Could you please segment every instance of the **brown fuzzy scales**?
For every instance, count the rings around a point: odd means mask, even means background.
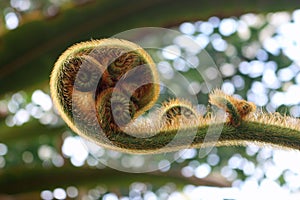
[[[210,103],[219,107],[223,109],[227,112],[229,121],[229,123],[235,126],[239,126],[242,120],[246,118],[247,116],[248,115],[256,110],[256,106],[251,102],[248,102],[244,100],[240,100],[226,94],[222,91],[218,89],[215,89],[210,95]]]
[[[73,130],[80,135],[102,146],[110,149],[133,153],[154,153],[174,151],[186,148],[203,147],[215,145],[219,146],[234,145],[244,145],[250,142],[264,145],[269,144],[282,147],[300,149],[300,120],[278,114],[268,114],[256,111],[256,107],[253,103],[234,98],[217,89],[209,95],[210,103],[224,110],[227,114],[208,112],[204,118],[187,100],[175,99],[163,104],[159,109],[145,117],[141,115],[153,106],[158,99],[159,87],[158,73],[150,56],[139,46],[128,41],[116,39],[102,39],[76,44],[64,52],[55,64],[51,75],[50,86],[52,99],[62,117]]]

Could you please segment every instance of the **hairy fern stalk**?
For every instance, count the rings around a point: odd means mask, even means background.
[[[157,153],[174,151],[187,148],[197,148],[215,146],[245,145],[249,143],[254,143],[262,146],[269,145],[282,148],[296,149],[300,150],[300,124],[298,119],[276,113],[271,114],[258,111],[253,103],[238,99],[228,95],[218,89],[214,90],[209,96],[209,103],[226,112],[208,112],[203,117],[188,100],[176,99],[165,102],[154,112],[143,117],[143,113],[150,109],[158,99],[159,93],[159,80],[155,65],[151,57],[140,46],[128,41],[116,39],[104,39],[85,42],[74,45],[63,53],[55,64],[50,81],[51,97],[61,116],[71,129],[81,136],[106,148],[131,153]]]

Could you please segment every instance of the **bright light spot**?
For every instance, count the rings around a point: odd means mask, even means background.
[[[107,153],[110,158],[117,159],[121,157],[122,155],[122,153],[117,151],[112,150],[108,150]]]
[[[268,56],[267,52],[261,49],[259,49],[257,53],[256,58],[260,61],[267,61],[268,60]]]
[[[280,185],[276,182],[272,180],[267,179],[263,179],[261,183],[258,192],[257,190],[257,194],[260,194],[260,196],[265,196],[265,197],[269,196],[271,192],[277,191],[273,198],[271,199],[286,199],[287,195],[288,195],[287,191],[285,191],[282,189],[281,189]]]
[[[227,46],[227,42],[221,38],[216,38],[212,40],[211,43],[213,47],[216,51],[222,52],[226,50]]]
[[[199,27],[199,31],[206,35],[209,35],[213,33],[214,29],[214,27],[212,23],[208,22],[202,22]]]
[[[225,36],[229,36],[234,33],[236,32],[237,28],[237,24],[236,20],[232,19],[233,18],[229,18],[227,19],[223,19],[220,24],[219,26],[219,30],[221,34]]]
[[[184,193],[189,196],[190,194],[191,196],[191,193],[195,190],[196,186],[192,185],[185,185],[183,189],[183,193]]]
[[[112,193],[108,193],[108,194],[103,195],[103,200],[118,200],[118,199],[117,195]]]
[[[95,188],[96,189],[90,189],[88,193],[92,200],[93,199],[99,199],[101,195],[101,192]]]
[[[241,21],[239,21],[238,26],[237,32],[239,37],[243,40],[248,40],[251,36],[251,32],[249,28],[245,22]]]
[[[271,148],[264,148],[260,149],[260,150],[257,156],[257,161],[260,162],[264,162],[269,158],[271,157],[273,152]]]
[[[0,156],[3,156],[7,154],[8,150],[7,145],[6,145],[2,143],[0,143]]]
[[[195,95],[199,93],[201,89],[201,84],[200,86],[199,82],[195,82],[195,81],[191,83],[190,83],[188,87],[188,92],[193,95]]]
[[[17,14],[13,12],[10,12],[5,15],[6,27],[10,30],[17,28],[19,24],[19,20]]]
[[[82,166],[87,158],[88,156],[88,150],[84,147],[80,138],[78,137],[67,137],[64,141],[63,145],[62,146],[62,152],[67,156],[71,158],[71,162],[76,166]]]
[[[253,156],[258,152],[260,148],[256,145],[249,145],[246,147],[246,151],[247,155],[252,156]]]
[[[98,161],[96,158],[89,156],[87,159],[87,164],[90,166],[97,166],[99,162]]]
[[[265,64],[265,69],[270,69],[271,70],[276,71],[278,67],[276,62],[274,61],[270,61],[266,63]]]
[[[261,106],[265,106],[268,102],[268,96],[264,93],[260,93],[248,92],[247,96],[247,100],[255,103],[256,105]]]
[[[278,150],[274,150],[273,153],[273,160],[277,168],[278,168],[282,171],[287,170],[291,170],[291,171],[300,175],[300,153],[295,151],[288,151]]]
[[[277,55],[279,55],[280,51],[280,46],[278,42],[279,41],[275,41],[277,40],[273,38],[266,38],[268,39],[264,40],[262,44],[265,49],[272,54],[276,56]]]
[[[16,113],[19,108],[19,106],[18,102],[14,101],[16,100],[12,100],[10,101],[9,101],[7,106],[9,111],[12,113]]]
[[[201,49],[201,46],[197,44],[191,36],[183,35],[179,35],[181,36],[177,36],[174,40],[174,43],[182,48],[183,48],[187,51],[193,54],[197,54]]]
[[[255,171],[255,167],[254,163],[250,161],[247,161],[243,163],[243,170],[244,174],[248,176],[253,174]]]
[[[193,160],[189,162],[189,166],[193,168],[194,169],[200,165],[199,161],[195,160]]]
[[[10,2],[11,6],[21,11],[25,11],[29,9],[31,5],[31,4],[30,0],[11,0]]]
[[[40,90],[36,90],[32,95],[32,102],[36,104],[37,105],[41,106],[44,109],[42,110],[49,111],[52,107],[52,102],[50,96],[47,94],[46,94]]]
[[[181,58],[178,58],[174,60],[173,64],[174,68],[178,71],[188,71],[189,68],[187,67],[186,62],[186,61]]]
[[[173,60],[181,56],[181,52],[180,48],[176,45],[171,45],[166,47],[162,50],[162,54],[166,59]]]
[[[54,164],[54,166],[58,167],[62,167],[64,163],[64,159],[58,154],[55,155],[51,157],[53,158],[51,159],[53,164]]]
[[[45,191],[42,191],[40,195],[43,200],[52,200],[53,199],[53,195],[51,191],[47,190],[43,190]]]
[[[239,75],[235,75],[232,79],[232,83],[233,83],[235,88],[238,90],[242,90],[244,88],[245,84],[244,79]]]
[[[299,57],[297,53],[300,49],[300,40],[298,36],[300,33],[300,29],[298,23],[297,25],[294,23],[285,23],[287,24],[282,24],[279,28],[278,32],[279,36],[276,37],[280,40],[278,41],[280,44],[285,54],[293,60],[299,60]]]
[[[255,61],[251,61],[250,64],[250,71],[249,76],[253,78],[255,78],[259,76],[261,76],[264,71],[264,64],[263,62],[254,60]]]
[[[265,172],[262,168],[258,166],[255,170],[254,174],[251,175],[251,178],[258,180],[260,180],[264,178],[265,176]]]
[[[289,86],[285,96],[284,103],[286,105],[294,105],[300,103],[300,99],[299,95],[300,93],[300,85],[292,85],[290,86]]]
[[[186,60],[189,65],[187,65],[191,68],[197,68],[197,67],[199,64],[199,58],[197,56],[191,55],[187,57],[186,56]]]
[[[186,34],[191,35],[195,33],[195,27],[192,23],[186,22],[184,23],[183,23],[179,26],[179,30],[183,33]]]
[[[242,21],[244,21],[247,25],[251,27],[258,28],[264,24],[265,22],[265,20],[263,16],[257,15],[252,13],[249,13],[245,14],[240,17]]]
[[[187,160],[185,159],[190,159],[194,158],[197,154],[197,151],[194,149],[183,149],[185,150],[181,150],[179,153],[180,156],[181,154],[181,158]]]
[[[296,64],[291,64],[289,67],[289,68],[293,73],[297,74],[300,70],[300,66]]]
[[[198,199],[205,200],[212,200],[239,199],[239,193],[238,189],[234,188],[219,188],[203,186],[199,186],[189,190],[185,191],[185,195],[187,196],[187,199],[196,200],[200,200]]]
[[[182,175],[186,177],[192,177],[194,173],[194,169],[190,166],[186,166],[182,168],[181,171]]]
[[[280,26],[280,25],[288,23],[291,19],[291,17],[289,13],[287,12],[278,12],[274,13],[271,13],[267,15],[269,23],[275,26],[276,27]]]
[[[102,157],[105,153],[105,149],[94,143],[90,141],[88,141],[84,139],[83,139],[88,149],[88,150],[91,154],[92,155],[97,158],[98,158]]]
[[[132,183],[130,187],[132,189],[130,190],[140,191],[141,192],[146,191],[147,187],[146,184],[139,182],[135,182],[133,183]]]
[[[47,145],[43,145],[39,147],[38,151],[38,155],[41,160],[49,160],[52,156],[54,152],[53,151],[52,147],[51,147]]]
[[[220,70],[225,77],[231,76],[235,74],[236,71],[234,65],[229,63],[224,63],[220,68]]]
[[[230,82],[224,82],[222,85],[221,90],[222,88],[222,92],[223,90],[226,94],[231,95],[235,92],[235,90],[234,85]]]
[[[264,169],[266,177],[271,180],[272,180],[276,181],[279,178],[283,171],[279,168],[277,166],[271,165],[267,165],[269,166]]]
[[[225,51],[226,56],[229,57],[236,57],[233,59],[237,59],[237,51],[236,47],[231,44],[228,44],[227,49]]]
[[[150,191],[148,191],[142,196],[144,196],[144,200],[157,200],[157,198],[156,194]]]
[[[259,186],[257,180],[253,179],[248,179],[250,180],[245,181],[242,186],[241,189],[245,195],[247,192],[249,196],[249,193],[253,194],[253,192],[257,191]]]
[[[293,175],[290,174],[289,176],[285,175],[284,177],[287,182],[288,188],[290,188],[290,190],[294,191],[298,191],[298,190],[300,186],[300,176],[299,174]]]
[[[241,165],[243,160],[241,156],[238,154],[233,155],[229,160],[228,163],[229,167],[233,169],[238,168],[240,168]]]
[[[219,26],[220,22],[220,19],[217,17],[213,16],[214,17],[210,17],[208,20],[208,22],[209,22],[214,26],[212,27],[216,27],[215,28]]]
[[[65,199],[67,197],[66,194],[65,190],[61,188],[56,188],[53,192],[53,194],[54,198],[59,199]]]
[[[281,82],[278,79],[276,75],[274,70],[268,69],[266,69],[263,74],[262,80],[266,87],[273,89],[277,89],[281,86]]]
[[[163,61],[161,62],[159,62],[157,66],[157,67],[159,71],[162,75],[164,78],[168,79],[172,79],[174,75],[174,71],[171,66],[170,63]]]
[[[290,112],[293,117],[300,117],[300,107],[298,106],[293,106],[290,108]]]
[[[129,197],[130,199],[127,200],[134,199],[140,199],[141,195],[141,191],[136,189],[131,189],[129,192]]]
[[[260,82],[256,81],[254,81],[251,86],[251,91],[254,93],[258,94],[262,94],[266,93],[266,89],[264,84]]]
[[[15,117],[11,116],[8,116],[5,120],[5,122],[8,127],[12,127],[16,124],[16,120]]]
[[[39,106],[36,105],[32,103],[28,103],[30,104],[26,105],[26,109],[30,114],[33,117],[37,119],[40,119],[44,114],[44,113],[43,109]]]
[[[295,10],[292,15],[292,17],[295,23],[298,24],[300,23],[300,9],[296,10]]]
[[[251,70],[249,62],[244,61],[240,63],[239,66],[239,70],[241,73],[246,75],[250,73]]]
[[[172,192],[168,198],[168,200],[181,200],[185,198],[184,195],[178,192],[173,192],[173,194]]]
[[[55,124],[58,120],[57,116],[52,113],[44,113],[39,119],[40,123],[43,124],[47,125],[48,124]]]
[[[205,69],[204,73],[205,77],[206,77],[211,80],[213,80],[217,78],[218,77],[218,73],[219,73],[214,67],[210,67],[206,69]]]
[[[67,194],[70,198],[76,198],[78,195],[78,189],[77,188],[73,186],[69,186],[66,190]]]
[[[195,176],[198,178],[204,178],[209,175],[210,171],[211,173],[211,167],[207,164],[205,163],[201,165],[196,168],[194,174],[195,172]]]
[[[207,163],[212,166],[216,166],[220,161],[220,157],[216,154],[209,154],[207,158]]]
[[[299,84],[300,84],[300,74],[299,72],[295,78],[296,83]]]
[[[289,81],[293,78],[295,74],[293,72],[290,68],[282,68],[284,69],[280,69],[278,72],[278,77],[280,81]]]
[[[210,41],[209,42],[209,37],[203,34],[200,34],[196,36],[195,39],[195,40],[199,46],[203,49],[205,48]]]
[[[163,160],[158,163],[158,167],[160,170],[160,171],[164,172],[169,170],[171,166],[169,161],[167,160]]]
[[[122,157],[122,158],[121,162],[124,167],[131,168],[137,168],[142,167],[145,163],[145,158],[142,156],[136,155],[132,155],[134,156],[126,156]]]
[[[272,37],[276,32],[276,27],[273,26],[269,24],[267,24],[259,33],[259,40],[262,44],[266,39],[272,38]]]
[[[30,114],[24,109],[19,109],[21,110],[18,110],[14,117],[15,117],[16,121],[17,126],[18,125],[21,125],[25,123],[26,122],[28,122],[30,118]]]

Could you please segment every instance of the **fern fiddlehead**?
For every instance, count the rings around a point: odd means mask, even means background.
[[[50,82],[51,95],[54,103],[62,117],[71,129],[83,137],[95,142],[100,145],[110,149],[133,153],[155,153],[179,150],[179,149],[214,145],[239,145],[254,142],[260,144],[271,144],[276,146],[300,149],[300,131],[299,120],[275,114],[259,113],[253,103],[226,95],[220,90],[216,90],[211,93],[209,102],[213,105],[226,111],[227,117],[225,124],[217,119],[216,114],[211,113],[204,118],[188,101],[177,99],[165,103],[152,115],[148,115],[148,119],[135,120],[154,105],[159,95],[159,79],[154,62],[147,52],[137,45],[128,41],[117,39],[102,39],[76,44],[64,52],[57,61],[52,72]],[[213,128],[221,124],[224,125],[221,134],[214,134],[206,135],[208,128]],[[175,136],[180,129],[181,133],[174,142]],[[153,123],[148,123],[149,119]]]

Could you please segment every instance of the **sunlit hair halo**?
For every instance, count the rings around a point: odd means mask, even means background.
[[[159,76],[155,64],[146,51],[136,44],[125,40],[111,38],[111,39],[94,40],[73,45],[60,56],[53,69],[50,81],[50,88],[52,99],[62,118],[74,132],[87,139],[107,148],[124,152],[135,153],[157,153],[174,151],[186,148],[212,146],[245,144],[250,141],[261,144],[270,144],[299,149],[300,144],[298,133],[300,129],[298,123],[287,125],[278,125],[275,123],[281,121],[285,118],[267,114],[258,113],[254,104],[249,102],[232,97],[217,89],[210,94],[209,103],[225,111],[227,116],[226,122],[217,120],[217,116],[213,113],[204,117],[187,100],[177,99],[164,103],[151,114],[147,115],[146,119],[137,120],[142,114],[154,106],[158,99],[160,90],[159,83]],[[221,134],[213,134],[206,136],[208,128],[218,127],[218,124],[225,124]],[[290,140],[286,136],[284,141],[273,141],[271,136],[279,137],[276,131],[280,131],[289,134]],[[174,139],[178,131],[183,132],[174,143]],[[148,124],[149,120],[153,122]]]

